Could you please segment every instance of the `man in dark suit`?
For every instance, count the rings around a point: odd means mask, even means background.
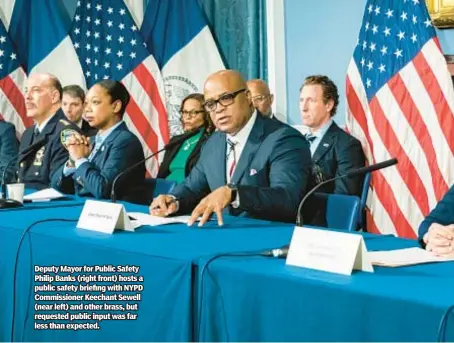
[[[5,168],[8,163],[14,159],[18,152],[18,142],[16,137],[16,133],[14,125],[3,120],[0,120],[0,179],[3,174]],[[8,183],[12,181],[14,173],[11,167],[5,172],[5,182]],[[13,161],[11,166],[14,166],[15,161]]]
[[[272,109],[272,105],[274,101],[274,94],[271,94],[269,87],[267,83],[260,79],[252,79],[247,82],[247,87],[251,94],[252,103],[257,110],[259,114],[277,121],[280,121],[274,114]]]
[[[240,73],[230,70],[224,70],[211,75],[204,85],[205,106],[218,130],[210,138],[205,144],[198,162],[184,183],[179,185],[168,195],[162,195],[154,199],[150,207],[151,213],[155,215],[168,215],[174,213],[192,213],[189,225],[193,224],[198,218],[202,217],[199,225],[203,225],[213,213],[216,213],[219,225],[223,224],[222,214],[227,212],[232,215],[253,217],[268,220],[294,222],[298,205],[306,190],[310,173],[310,154],[308,144],[300,133],[287,125],[258,115],[252,104],[250,93],[245,82]]]
[[[52,181],[53,187],[67,193],[98,198],[110,198],[113,182],[118,175],[129,167],[141,161],[143,163],[119,180],[115,190],[119,198],[130,200],[135,200],[136,192],[143,183],[145,175],[145,168],[143,148],[139,140],[133,133],[129,131],[123,119],[125,111],[130,99],[129,94],[124,85],[117,81],[109,80],[103,80],[91,87],[87,94],[87,100],[85,110],[85,116],[91,125],[99,130],[97,135],[90,140],[85,136],[76,134],[68,138],[67,145],[69,152],[70,160],[57,171]]]
[[[54,76],[50,74],[31,74],[27,82],[25,97],[27,116],[33,118],[35,125],[26,129],[22,136],[19,148],[20,152],[27,148],[32,144],[42,138],[46,137],[46,144],[41,147],[37,152],[24,159],[18,160],[19,168],[19,174],[18,181],[26,184],[26,187],[40,189],[50,187],[50,182],[55,172],[68,158],[68,152],[61,143],[60,135],[63,129],[67,129],[79,130],[76,126],[67,121],[61,108],[62,87],[59,80]]]
[[[97,129],[90,126],[87,121],[83,119],[83,115],[85,98],[85,92],[80,86],[76,85],[68,85],[63,88],[62,107],[64,113],[68,120],[76,125],[80,128],[83,135],[88,137],[96,135]]]
[[[426,249],[433,252],[434,254],[442,256],[454,256],[454,185],[449,190],[436,206],[423,221],[420,225],[418,230],[420,243]]]
[[[358,140],[339,128],[332,118],[335,114],[339,101],[339,97],[336,85],[326,76],[317,75],[306,78],[300,90],[300,108],[303,124],[309,127],[310,132],[306,137],[310,144],[312,159],[312,187],[325,180],[342,175],[361,167],[365,167],[365,158],[361,144]],[[318,192],[344,194],[361,196],[363,181],[363,175],[352,178],[345,178],[323,186]]]

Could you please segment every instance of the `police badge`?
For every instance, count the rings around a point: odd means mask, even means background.
[[[77,135],[79,134],[76,130],[72,129],[65,129],[61,131],[60,135],[60,139],[63,146],[67,149],[67,142],[70,136]]]

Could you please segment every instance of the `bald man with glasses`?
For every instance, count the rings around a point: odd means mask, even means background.
[[[207,80],[204,87],[205,107],[218,130],[209,139],[202,150],[200,158],[194,168],[184,182],[176,187],[170,194],[156,197],[150,206],[150,212],[154,215],[166,216],[172,214],[191,214],[189,226],[201,217],[199,225],[204,225],[214,212],[219,225],[223,225],[223,214],[294,223],[298,205],[306,190],[310,173],[311,159],[308,143],[299,132],[286,125],[259,115],[253,106],[250,92],[240,73],[230,70],[224,70],[211,75]]]
[[[278,120],[274,114],[272,110],[272,106],[274,99],[274,95],[270,91],[269,87],[267,83],[260,79],[252,79],[247,81],[247,87],[251,94],[252,103],[259,113],[264,116],[276,120]]]

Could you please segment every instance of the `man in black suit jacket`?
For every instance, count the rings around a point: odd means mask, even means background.
[[[95,136],[97,133],[97,129],[90,127],[87,121],[84,120],[82,116],[84,111],[85,93],[81,87],[77,85],[68,85],[63,88],[62,107],[63,112],[68,120],[76,125],[81,129],[81,133],[86,137]]]
[[[310,131],[306,137],[310,144],[312,159],[312,178],[310,188],[314,187],[322,181],[342,175],[361,167],[365,166],[365,158],[361,144],[358,140],[339,128],[332,118],[336,112],[339,101],[338,91],[336,86],[327,76],[315,75],[306,78],[300,90],[300,108],[303,124],[309,127]],[[361,196],[364,176],[357,177],[340,179],[322,186],[318,191],[322,193],[332,193]],[[325,226],[325,203],[319,199],[310,199],[304,210],[305,216],[309,221],[313,225]]]
[[[25,130],[20,141],[19,152],[23,151],[36,141],[46,138],[46,143],[36,153],[29,156],[27,158],[18,160],[19,168],[19,174],[18,181],[25,183],[28,188],[42,189],[50,187],[51,180],[54,174],[68,159],[68,152],[61,142],[61,131],[65,129],[70,129],[78,131],[77,127],[68,121],[60,107],[61,105],[62,88],[58,79],[54,75],[44,73],[42,74],[31,74],[28,79],[25,94],[25,100],[27,116],[33,119],[34,125]]]
[[[315,75],[307,77],[300,91],[300,108],[303,124],[310,128],[310,133],[305,136],[310,143],[312,162],[313,186],[325,180],[344,174],[361,167],[365,167],[365,158],[361,144],[358,140],[339,128],[332,118],[336,112],[339,100],[337,86],[326,76]],[[320,189],[320,192],[353,195],[361,196],[363,176],[353,178],[347,178],[330,183]]]

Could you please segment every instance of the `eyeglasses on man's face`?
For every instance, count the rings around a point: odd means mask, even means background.
[[[252,97],[253,104],[254,103],[262,103],[266,101],[270,96],[271,95],[259,95]]]
[[[190,111],[185,110],[181,110],[180,113],[181,117],[193,118],[199,114],[206,112],[203,110],[196,110],[194,109]]]
[[[204,103],[204,108],[209,112],[215,111],[218,103],[225,107],[232,105],[234,103],[236,96],[243,92],[247,91],[248,90],[244,88],[234,92],[221,95],[217,100],[209,100]]]

